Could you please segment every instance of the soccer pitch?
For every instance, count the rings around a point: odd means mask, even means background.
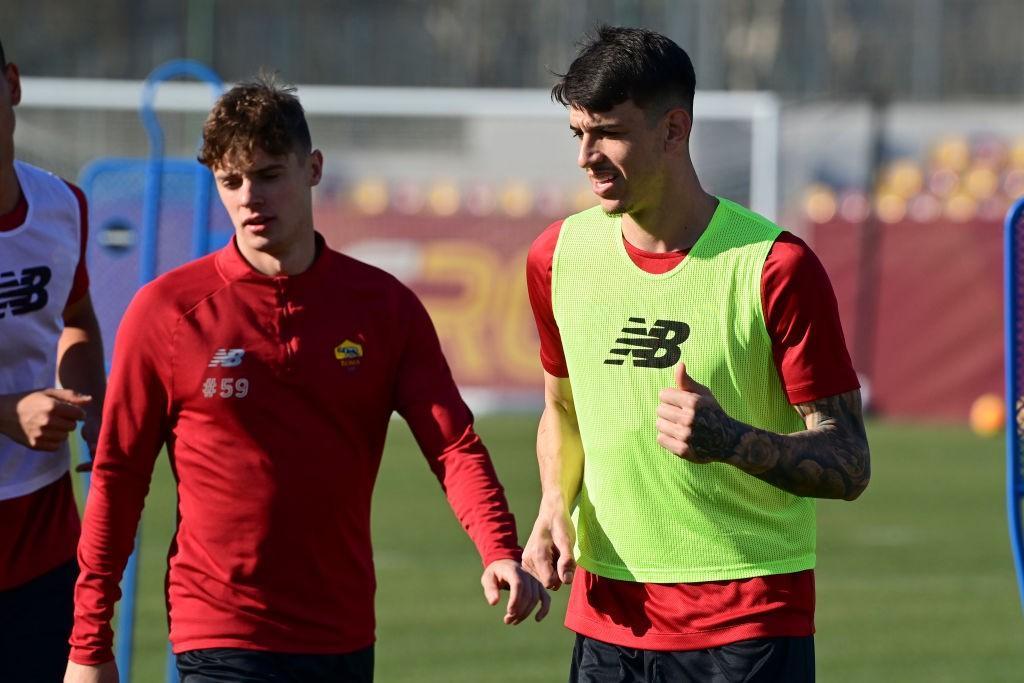
[[[818,676],[820,681],[908,682],[1020,681],[1024,671],[1024,622],[1012,572],[1003,499],[1003,440],[975,438],[966,428],[900,425],[875,421],[869,424],[873,466],[873,481],[862,498],[854,503],[819,501],[819,536],[817,640]],[[457,523],[403,422],[395,421],[390,434],[375,497],[373,522],[378,580],[377,681],[430,683],[547,682],[566,680],[572,636],[561,624],[567,592],[554,593],[552,613],[545,622],[506,627],[501,624],[502,609],[485,604],[478,580],[482,569],[472,546]],[[174,517],[173,484],[165,457],[161,457],[144,514],[140,587],[133,681],[162,682],[167,644],[162,575]],[[533,442],[537,423],[534,415],[480,418],[477,428],[488,445],[516,515],[521,541],[525,542],[539,498]]]

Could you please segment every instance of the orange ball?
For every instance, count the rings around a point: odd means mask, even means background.
[[[998,395],[991,393],[987,393],[978,397],[971,406],[969,419],[972,430],[980,436],[994,436],[1004,428],[1006,419],[1006,411],[1003,399]]]

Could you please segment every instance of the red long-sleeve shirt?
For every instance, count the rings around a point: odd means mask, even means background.
[[[216,646],[287,652],[338,653],[364,648],[374,641],[373,597],[375,586],[370,539],[370,502],[390,416],[396,409],[409,424],[429,464],[484,561],[518,557],[515,524],[487,453],[473,429],[471,414],[458,394],[428,315],[413,293],[386,273],[326,248],[318,238],[320,250],[311,268],[296,276],[267,277],[252,270],[233,245],[167,274],[142,289],[128,308],[117,336],[103,423],[78,553],[82,572],[77,586],[72,660],[87,665],[112,659],[109,622],[156,456],[165,442],[177,481],[179,522],[169,556],[168,593],[171,641],[175,652]]]

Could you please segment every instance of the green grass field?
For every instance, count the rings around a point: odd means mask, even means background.
[[[818,672],[820,681],[987,682],[1024,680],[1024,622],[1012,572],[1003,500],[1002,440],[977,438],[964,428],[872,423],[869,427],[873,459],[873,482],[858,502],[819,502],[818,633]],[[501,625],[501,610],[485,604],[478,581],[481,568],[473,548],[455,521],[403,422],[393,424],[374,504],[375,552],[378,574],[377,680],[383,683],[410,681],[421,683],[565,681],[572,638],[560,623],[567,593],[554,594],[553,614],[543,624]],[[133,682],[162,681],[166,648],[166,628],[162,586],[166,549],[174,518],[173,487],[165,459],[161,459],[144,516],[142,573]],[[530,529],[539,496],[533,447],[535,417],[512,416],[480,419],[477,427],[489,446],[517,517],[522,542]]]

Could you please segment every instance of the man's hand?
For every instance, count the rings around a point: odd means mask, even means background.
[[[539,580],[544,587],[553,590],[558,590],[562,584],[571,584],[576,566],[574,559],[575,531],[572,520],[562,504],[554,503],[542,507],[525,548],[523,556],[523,567]]]
[[[114,660],[98,665],[83,665],[69,660],[64,678],[64,683],[119,683],[119,674]]]
[[[695,463],[705,463],[723,460],[734,451],[739,436],[738,423],[727,415],[713,395],[710,389],[688,376],[684,363],[680,362],[676,369],[676,387],[663,389],[659,395],[660,403],[657,409],[658,444],[678,456]]]
[[[17,442],[35,450],[54,451],[68,438],[68,434],[75,429],[77,422],[86,418],[85,408],[92,398],[68,389],[45,389],[0,397],[0,431]]]
[[[508,589],[510,594],[503,622],[508,625],[517,625],[527,618],[539,601],[541,603],[534,619],[539,622],[547,615],[550,607],[550,598],[544,588],[513,559],[495,560],[487,566],[481,578],[486,601],[492,606],[499,603],[501,589]]]

